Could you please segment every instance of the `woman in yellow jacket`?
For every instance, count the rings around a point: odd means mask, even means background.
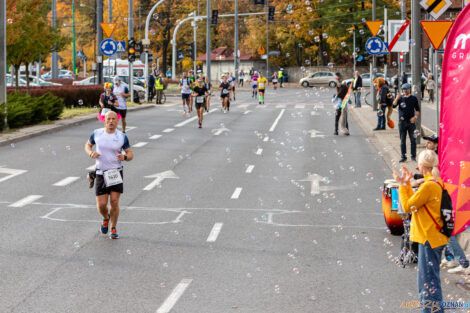
[[[438,164],[438,158],[434,151],[428,150],[423,150],[418,157],[418,169],[424,176],[425,182],[421,184],[418,190],[414,192],[409,182],[414,175],[403,165],[401,177],[395,170],[394,175],[395,179],[399,185],[399,195],[401,204],[404,211],[412,214],[410,236],[410,240],[418,243],[419,248],[418,255],[418,288],[421,304],[426,307],[422,312],[443,312],[440,310],[435,311],[439,306],[438,302],[442,300],[442,293],[439,273],[441,260],[442,250],[449,240],[446,236],[440,233],[438,229],[443,225],[441,218],[440,210],[442,194],[442,181],[439,177]]]

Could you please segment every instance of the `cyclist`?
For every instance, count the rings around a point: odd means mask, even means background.
[[[259,73],[259,77],[257,80],[258,84],[259,98],[259,104],[264,104],[264,99],[265,89],[268,83],[268,80],[263,76],[261,70]]]
[[[187,106],[188,108],[188,113],[191,113],[190,101],[191,89],[190,90],[191,84],[191,80],[187,77],[187,73],[183,71],[183,75],[179,82],[179,84],[181,88],[182,99],[183,105],[183,115],[186,115],[187,111]]]
[[[227,113],[228,109],[229,111],[228,102],[230,97],[230,93],[231,85],[227,80],[227,77],[224,73],[222,77],[222,82],[219,87],[219,89],[221,92],[221,97],[222,105],[224,113]]]
[[[197,84],[194,88],[192,94],[195,99],[195,101],[196,111],[199,118],[199,128],[202,128],[203,114],[204,110],[206,107],[206,100],[208,96],[208,90],[203,82],[202,78],[198,79]]]
[[[206,98],[206,112],[208,112],[210,108],[210,103],[212,92],[212,83],[210,82],[209,77],[206,76],[204,85],[208,91],[208,94]]]
[[[259,79],[258,73],[256,70],[252,76],[251,75],[252,87],[252,98],[255,98],[257,96],[258,90],[258,77]]]

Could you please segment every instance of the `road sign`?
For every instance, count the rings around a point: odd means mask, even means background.
[[[370,37],[366,43],[366,49],[369,54],[374,55],[387,54],[389,53],[385,44],[380,38],[376,37]]]
[[[117,49],[116,48],[116,53],[126,53],[126,41],[116,41]]]
[[[420,4],[430,15],[436,19],[437,19],[452,5],[452,1],[450,0],[421,0]]]
[[[76,54],[77,57],[83,58],[84,54],[83,51],[77,51]]]
[[[388,20],[388,40],[389,44],[388,49],[391,52],[409,52],[409,30],[408,32],[409,20]]]
[[[117,45],[115,41],[111,39],[108,38],[108,39],[103,40],[100,45],[100,49],[103,54],[107,56],[110,56],[116,53],[117,47]]]
[[[272,55],[280,55],[280,51],[269,51],[269,53],[267,54]]]
[[[257,50],[258,54],[261,55],[265,54],[266,52],[265,48],[261,45],[260,45]]]
[[[117,23],[100,23],[101,27],[106,35],[108,36],[106,37],[110,37],[114,31],[116,27]]]
[[[382,26],[383,22],[384,21],[367,21],[366,24],[369,29],[374,37],[376,36],[379,31],[381,26]]]
[[[443,41],[444,40],[453,24],[453,21],[421,21],[421,26],[431,42],[435,50],[438,50]]]

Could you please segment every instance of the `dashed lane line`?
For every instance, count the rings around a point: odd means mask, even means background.
[[[148,142],[139,142],[135,144],[131,147],[138,148],[142,147],[148,144]]]
[[[258,148],[257,152],[256,150],[256,155],[262,155],[263,149],[262,148]]]
[[[217,240],[218,236],[219,235],[223,225],[223,223],[215,223],[207,239],[207,242],[214,242]]]
[[[30,195],[26,197],[16,202],[15,202],[8,206],[10,207],[14,207],[18,208],[23,207],[34,202],[35,201],[43,197],[42,195]]]
[[[285,109],[282,109],[278,116],[274,122],[269,130],[271,132],[273,132],[275,129],[279,121],[282,117],[285,111]]]
[[[255,166],[253,165],[249,165],[246,170],[246,173],[252,173],[253,170]]]
[[[53,186],[57,186],[61,187],[66,186],[80,179],[80,177],[67,177],[53,184]]]
[[[162,137],[162,135],[156,134],[157,135],[153,135],[149,137],[149,139],[154,140],[158,139],[158,138]]]
[[[188,288],[192,281],[192,279],[182,279],[180,283],[175,287],[171,293],[166,299],[163,304],[159,307],[156,313],[166,313],[170,312],[173,307],[184,293],[187,288]]]
[[[231,199],[238,199],[241,193],[243,188],[239,187],[237,187],[234,191],[231,197]]]

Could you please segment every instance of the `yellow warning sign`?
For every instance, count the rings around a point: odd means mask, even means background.
[[[114,31],[116,27],[117,23],[100,23],[101,27],[108,38],[109,37],[110,37]]]
[[[366,21],[366,24],[369,29],[374,37],[376,36],[379,31],[381,26],[382,26],[383,22],[384,21]]]
[[[421,25],[426,34],[431,42],[435,50],[438,50],[443,41],[447,35],[453,23],[452,21],[421,21]]]
[[[265,48],[261,45],[260,45],[257,50],[258,54],[261,55],[265,54],[266,52]]]

